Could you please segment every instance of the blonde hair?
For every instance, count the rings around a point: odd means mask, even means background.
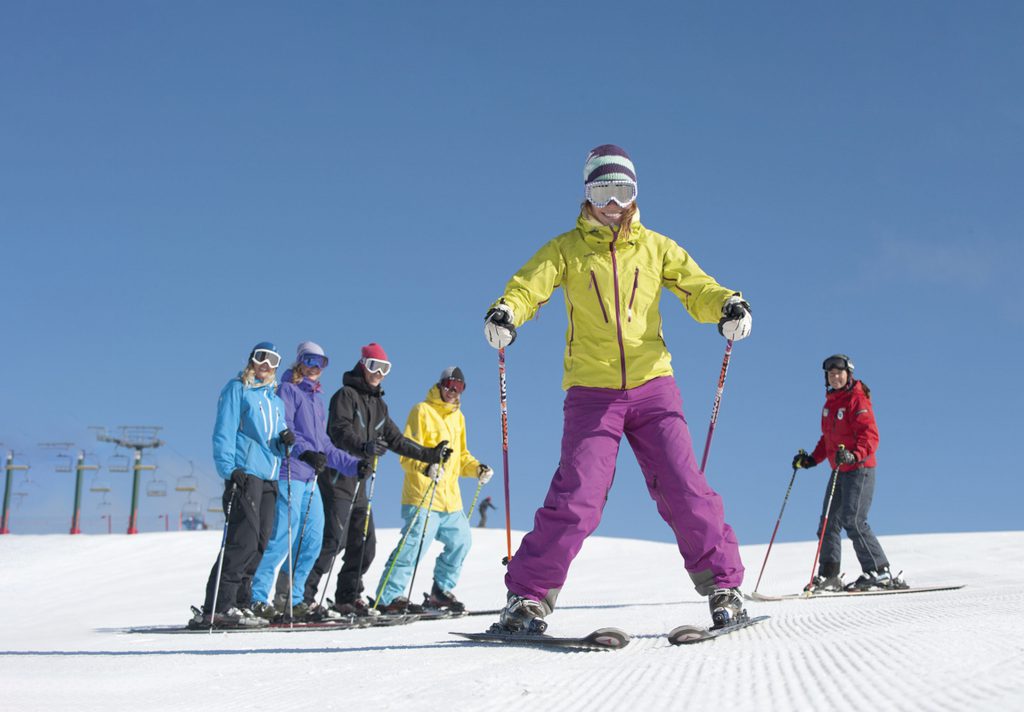
[[[272,373],[266,381],[260,382],[256,381],[255,370],[255,366],[250,358],[239,377],[243,384],[248,387],[252,387],[258,385],[266,385],[274,382],[276,375],[276,369],[272,369]]]
[[[619,234],[627,234],[631,231],[632,222],[638,210],[638,205],[635,199],[629,207],[625,208],[619,224]],[[584,200],[581,206],[588,216],[596,220],[598,218],[593,211],[594,209],[590,201]]]
[[[290,380],[294,384],[298,384],[302,382],[307,375],[307,367],[302,363],[297,361],[291,368],[292,371]]]

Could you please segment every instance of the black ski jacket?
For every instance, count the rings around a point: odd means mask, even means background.
[[[389,449],[399,455],[431,463],[437,460],[431,448],[427,448],[406,437],[389,416],[387,406],[383,399],[384,391],[378,386],[372,387],[366,382],[361,364],[357,364],[353,370],[343,373],[343,386],[331,397],[327,429],[329,437],[335,446],[361,458],[366,458],[363,448],[364,444],[379,437],[385,440]]]

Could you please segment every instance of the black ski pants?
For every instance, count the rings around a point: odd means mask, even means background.
[[[264,480],[248,474],[244,488],[235,489],[231,480],[226,482],[222,500],[227,519],[226,524],[227,528],[220,585],[217,595],[217,606],[213,609],[213,599],[217,581],[218,558],[214,563],[208,579],[203,610],[222,613],[233,606],[246,607],[250,606],[252,581],[273,530],[277,492],[277,482]]]
[[[862,571],[878,571],[889,564],[881,546],[866,520],[872,501],[875,484],[875,467],[864,467],[848,472],[839,473],[822,545],[819,568],[819,574],[828,577],[839,575],[841,558],[841,530],[845,529],[854,549]],[[829,496],[830,480],[826,490],[816,536],[820,536]]]
[[[308,577],[305,585],[304,600],[311,602],[315,600],[321,578],[328,573],[339,552],[344,549],[341,569],[338,575],[335,596],[336,603],[352,602],[359,598],[363,590],[362,579],[374,559],[376,551],[375,528],[369,506],[367,490],[370,480],[364,480],[355,494],[357,479],[349,477],[334,477],[334,471],[329,469],[320,474],[318,481],[323,501],[325,518],[323,542],[320,555]],[[365,538],[363,532],[369,517],[369,523]]]

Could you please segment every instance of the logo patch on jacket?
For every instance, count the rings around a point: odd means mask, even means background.
[[[845,412],[845,408],[840,408],[837,412],[837,420],[842,420],[844,416]]]
[[[829,414],[829,408],[825,407],[822,412],[822,416],[823,418],[827,418]]]

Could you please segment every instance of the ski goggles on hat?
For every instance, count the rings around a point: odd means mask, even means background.
[[[460,394],[465,390],[465,382],[455,379],[447,379],[441,383],[442,388],[453,391]]]
[[[301,364],[309,368],[318,368],[322,369],[326,368],[328,361],[327,357],[319,354],[304,354],[300,359]]]
[[[598,208],[603,208],[613,201],[622,208],[629,206],[637,197],[637,186],[634,182],[622,181],[599,181],[586,184],[585,189],[586,200]]]
[[[253,352],[251,357],[251,361],[256,364],[266,364],[271,368],[276,369],[280,364],[281,358],[279,354],[273,351],[264,349],[260,349]]]
[[[378,373],[383,376],[386,376],[389,372],[391,368],[391,364],[389,361],[372,358],[363,358],[362,362],[367,371],[371,373]]]
[[[838,370],[847,370],[850,366],[848,360],[840,357],[830,357],[823,362],[823,370],[827,371],[835,369]]]

